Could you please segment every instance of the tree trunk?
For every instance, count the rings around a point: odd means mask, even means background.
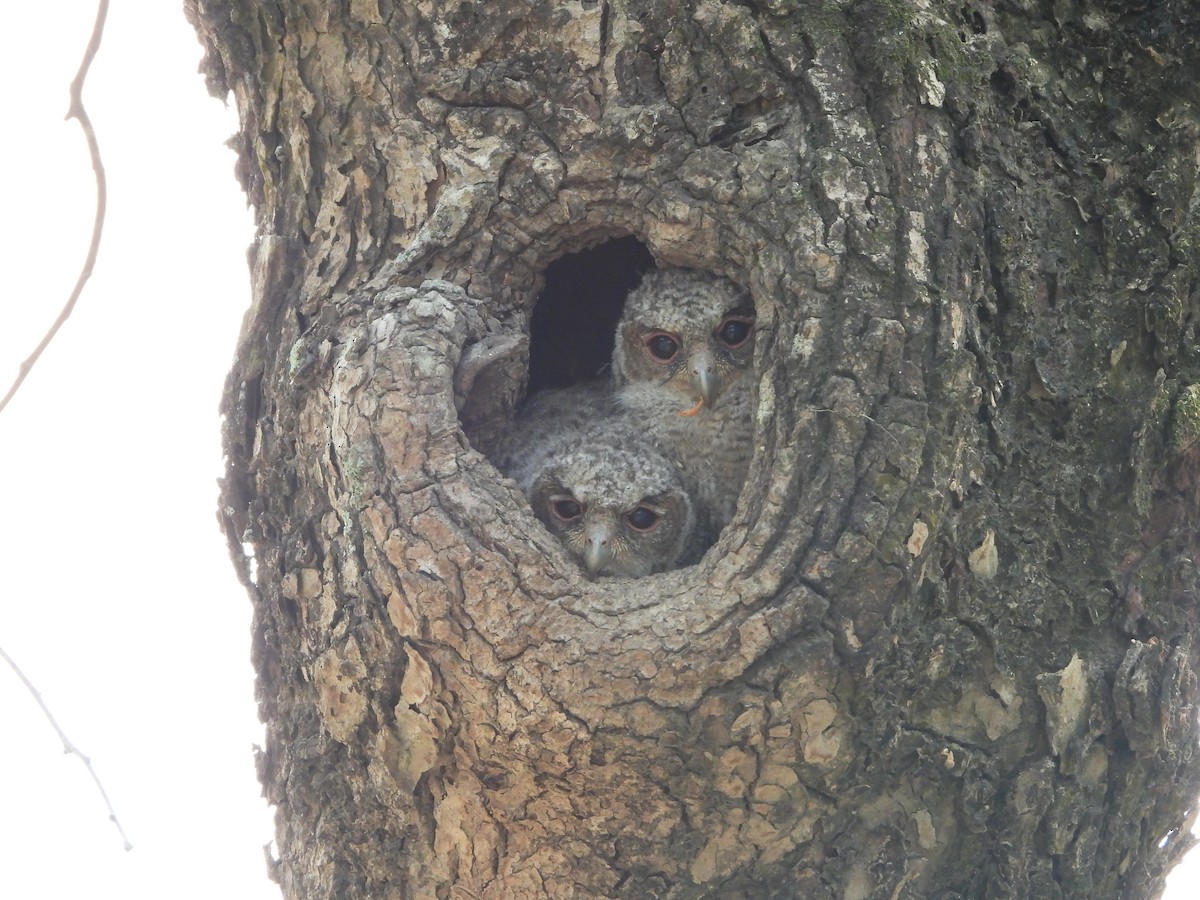
[[[1152,898],[1188,842],[1186,817],[1200,791],[1195,705],[1200,404],[1197,53],[1200,22],[1192,1],[566,0],[560,2],[385,0],[188,0],[215,92],[233,91],[242,117],[240,176],[258,215],[252,302],[225,397],[227,469],[221,515],[254,603],[259,705],[269,733],[259,776],[278,813],[278,881],[295,898],[529,897]],[[527,390],[526,341],[549,265],[617,237],[665,264],[708,270],[748,287],[757,306],[755,453],[735,518],[700,564],[641,579],[588,581],[476,447]],[[584,290],[558,306],[585,345],[607,340]],[[623,291],[638,260],[618,256],[615,268],[577,282]],[[565,355],[534,336],[532,356]]]

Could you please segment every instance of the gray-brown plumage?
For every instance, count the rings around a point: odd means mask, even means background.
[[[652,270],[629,296],[617,331],[613,368],[617,401],[630,419],[679,464],[687,488],[697,508],[697,527],[702,541],[711,542],[732,517],[752,453],[751,370],[755,333],[753,304],[748,292],[728,280],[691,269]]]
[[[696,553],[693,505],[675,463],[620,418],[614,408],[609,384],[583,386],[538,394],[516,419],[494,462],[518,483],[536,515],[593,578],[601,575],[638,577],[675,568]]]

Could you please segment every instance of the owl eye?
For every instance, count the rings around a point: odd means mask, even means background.
[[[753,330],[753,319],[742,316],[728,316],[722,322],[717,331],[717,336],[720,342],[728,349],[736,349],[747,342]]]
[[[660,519],[660,515],[655,511],[644,506],[640,506],[626,514],[626,520],[633,529],[640,532],[647,532],[656,527]]]
[[[672,362],[678,354],[680,345],[678,339],[672,335],[664,332],[657,332],[644,339],[644,345],[653,360],[661,364],[666,364]]]
[[[560,520],[567,523],[572,522],[578,519],[583,515],[584,507],[578,501],[571,497],[562,497],[551,500],[551,509],[555,516]]]

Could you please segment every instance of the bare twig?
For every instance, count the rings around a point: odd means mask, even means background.
[[[61,312],[41,341],[21,366],[16,380],[0,402],[0,412],[4,409],[23,383],[34,365],[72,312],[93,270],[98,254],[106,210],[106,177],[95,133],[82,99],[83,86],[90,66],[99,48],[108,9],[108,0],[99,0],[93,31],[79,68],[70,88],[70,107],[65,118],[78,120],[86,138],[96,182],[96,205],[92,237],[87,255],[73,290]],[[100,793],[109,811],[109,817],[119,831],[126,851],[133,848],[118,819],[105,789],[94,769],[90,759],[79,750],[67,736],[44,701],[39,691],[8,653],[0,646],[0,655],[16,674],[34,698],[63,743],[64,752],[76,756],[82,761]]]
[[[30,356],[21,364],[18,376],[0,403],[0,412],[6,407],[46,348],[71,314],[93,269],[98,254],[106,209],[106,179],[96,136],[82,100],[84,82],[92,61],[99,48],[108,9],[108,0],[99,0],[97,15],[90,40],[70,90],[70,108],[65,118],[78,120],[86,138],[96,181],[96,206],[90,247],[74,288],[60,314]]]
[[[94,769],[90,759],[78,749],[62,729],[35,686],[8,653],[0,646],[0,656],[12,669],[34,698],[63,743],[64,753],[74,755],[82,761],[100,793],[109,811],[109,817],[119,831],[126,850],[131,850],[132,846],[118,819],[105,789]]]

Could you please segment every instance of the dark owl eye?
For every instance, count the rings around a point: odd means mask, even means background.
[[[675,358],[679,351],[679,341],[673,336],[664,332],[658,332],[646,338],[644,342],[647,350],[652,358],[659,363],[669,363]]]
[[[573,498],[568,497],[555,499],[551,501],[551,508],[555,516],[563,522],[571,522],[578,519],[583,515],[584,509],[582,505]]]
[[[735,349],[746,343],[753,331],[753,319],[741,316],[730,316],[723,320],[717,331],[717,337],[726,348]]]
[[[644,506],[639,506],[626,515],[626,519],[631,527],[640,532],[646,532],[652,529],[657,525],[660,518],[658,513]]]

